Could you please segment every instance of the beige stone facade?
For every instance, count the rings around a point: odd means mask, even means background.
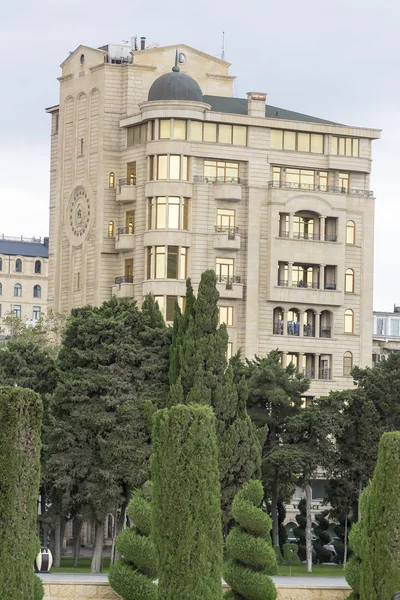
[[[37,238],[16,238],[1,236],[0,241],[0,336],[3,337],[9,334],[7,327],[4,323],[4,318],[13,314],[19,317],[29,325],[33,325],[46,313],[47,307],[48,285],[48,238],[43,241]]]
[[[379,130],[346,126],[269,106],[264,93],[251,92],[246,99],[233,98],[229,63],[183,45],[178,47],[181,72],[192,76],[202,88],[203,101],[159,98],[148,102],[149,89],[159,76],[172,71],[177,46],[139,50],[108,46],[98,49],[79,46],[62,64],[59,105],[46,110],[52,115],[51,158],[49,305],[59,312],[89,303],[98,304],[114,295],[142,300],[148,292],[155,294],[168,322],[176,298],[184,305],[186,275],[191,277],[196,290],[203,270],[216,268],[220,295],[220,319],[228,324],[231,353],[241,348],[246,356],[263,355],[278,347],[283,353],[283,362],[292,361],[311,378],[310,397],[351,386],[350,367],[371,364],[374,209],[374,198],[369,189],[372,141],[380,136]]]

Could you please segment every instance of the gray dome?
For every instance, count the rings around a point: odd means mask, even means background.
[[[193,78],[181,72],[172,71],[161,76],[153,82],[148,94],[148,101],[170,100],[187,101],[203,102],[203,96],[201,88]]]

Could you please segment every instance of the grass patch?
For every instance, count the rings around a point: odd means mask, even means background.
[[[56,568],[57,567],[51,567],[51,573],[71,573],[78,574],[85,573],[90,574],[91,557],[83,557],[79,559],[78,567],[73,567],[73,559],[68,557],[63,557],[61,560],[61,566]],[[103,566],[102,573],[107,573],[109,569],[110,563],[110,558],[106,556],[103,560]]]
[[[344,570],[342,565],[313,565],[312,569],[312,573],[308,573],[306,565],[302,565],[290,567],[286,566],[278,566],[278,576],[315,577],[344,577]]]

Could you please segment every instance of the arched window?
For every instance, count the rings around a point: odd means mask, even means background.
[[[109,177],[109,188],[114,188],[115,186],[115,174],[114,172],[110,172]]]
[[[35,285],[33,289],[33,296],[36,298],[41,298],[41,286],[39,285]]]
[[[283,310],[279,307],[278,307],[274,309],[273,328],[273,333],[276,334],[283,335],[284,331],[284,327]]]
[[[346,244],[349,244],[354,245],[355,243],[355,225],[354,221],[350,220],[349,220],[346,225]]]
[[[300,334],[300,318],[299,311],[296,309],[291,309],[288,311],[287,320],[287,331],[288,335],[292,335],[299,336]]]
[[[2,271],[2,258],[0,258],[0,271]]]
[[[109,221],[108,226],[108,236],[110,237],[114,237],[114,223],[113,221]]]
[[[35,274],[40,274],[41,272],[41,262],[40,260],[36,260],[35,263]]]
[[[22,272],[22,261],[21,259],[17,259],[15,263],[15,271],[18,272]]]
[[[347,309],[345,312],[344,319],[344,332],[347,333],[353,333],[354,331],[354,313],[351,309]]]
[[[345,292],[350,293],[354,293],[354,271],[351,269],[347,269],[345,273]]]
[[[19,297],[23,296],[22,295],[22,288],[21,284],[17,283],[14,287],[14,296]]]
[[[332,328],[332,316],[331,312],[327,311],[322,311],[320,317],[320,337],[323,338],[331,338]]]
[[[344,353],[343,358],[343,375],[347,376],[351,374],[351,371],[353,367],[353,357],[352,352],[348,351]]]

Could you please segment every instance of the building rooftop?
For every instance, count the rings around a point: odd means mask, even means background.
[[[238,98],[204,95],[202,100],[206,103],[211,105],[211,110],[214,112],[229,113],[233,114],[246,115],[248,114],[248,100],[244,98]],[[341,125],[338,123],[326,120],[320,118],[281,108],[269,105],[266,105],[266,117],[271,118],[306,122],[324,124]]]
[[[174,70],[161,76],[155,80],[150,88],[148,95],[148,101],[169,100],[203,102],[203,95],[200,86],[193,78],[186,74],[179,72],[179,70]],[[177,66],[173,69],[179,69]]]
[[[9,237],[2,235],[4,236],[0,236],[0,254],[4,255],[33,257],[48,258],[49,253],[48,244],[48,238],[44,238],[43,242],[40,238],[15,238]]]

